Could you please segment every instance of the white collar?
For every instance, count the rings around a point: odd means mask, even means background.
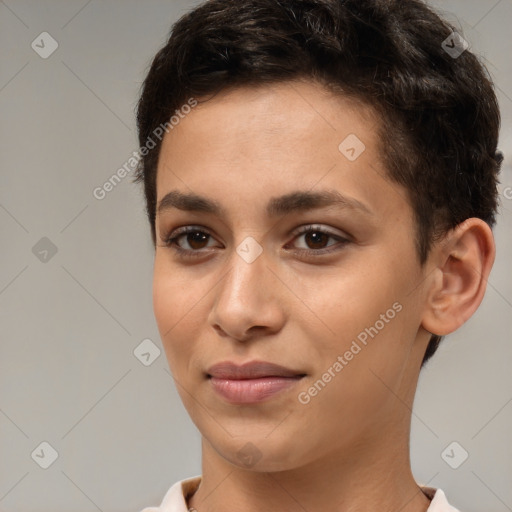
[[[171,486],[165,495],[159,507],[149,507],[145,508],[140,512],[188,512],[187,501],[188,497],[196,491],[201,481],[201,476],[197,475],[177,482]],[[434,488],[421,486],[422,490],[429,499],[431,499],[431,504],[426,512],[461,512],[449,504],[443,490]]]

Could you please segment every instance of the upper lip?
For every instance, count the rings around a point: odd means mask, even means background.
[[[234,363],[226,361],[214,365],[208,369],[208,377],[222,378],[235,380],[260,378],[265,377],[292,377],[303,376],[306,375],[302,372],[290,369],[273,363],[261,361],[256,361],[248,362],[242,365],[237,365]]]

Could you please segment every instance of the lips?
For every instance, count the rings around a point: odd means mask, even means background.
[[[208,371],[208,376],[223,379],[235,380],[252,379],[256,379],[266,377],[297,377],[306,375],[303,372],[297,371],[272,363],[260,361],[252,361],[239,366],[230,362],[223,362],[212,366]]]
[[[218,395],[231,404],[253,404],[268,400],[276,395],[289,389],[304,377],[304,373],[271,363],[259,361],[253,361],[240,366],[230,362],[217,363],[208,370],[208,377],[213,389]]]

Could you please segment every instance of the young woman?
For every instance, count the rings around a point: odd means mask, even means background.
[[[156,55],[144,84],[137,112],[141,157],[137,180],[143,182],[155,252],[153,299],[155,315],[172,374],[186,409],[202,435],[202,475],[174,483],[158,508],[145,508],[145,512],[351,511],[454,512],[442,490],[418,485],[410,469],[409,440],[412,405],[420,369],[434,353],[443,336],[456,330],[476,311],[482,299],[495,254],[493,234],[497,202],[496,182],[502,158],[497,149],[499,114],[495,95],[484,69],[459,35],[420,0],[209,0],[188,13],[173,28],[168,42]]]

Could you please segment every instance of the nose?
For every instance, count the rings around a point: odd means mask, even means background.
[[[208,318],[209,323],[222,337],[228,337],[241,342],[246,342],[260,336],[277,333],[283,326],[285,319],[284,303],[280,295],[283,291],[282,284],[268,265],[268,261],[264,251],[253,261],[249,263],[234,250],[228,264],[229,268],[214,289],[216,294],[214,302]]]

